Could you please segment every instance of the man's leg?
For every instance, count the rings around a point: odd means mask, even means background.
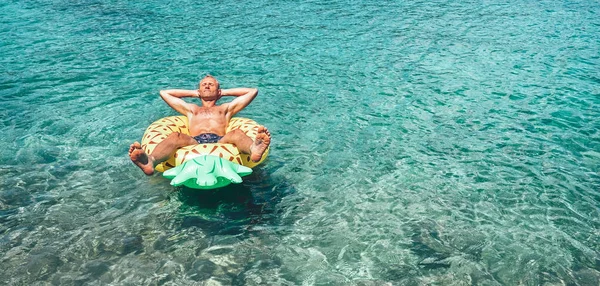
[[[198,143],[191,136],[176,132],[171,134],[164,140],[156,146],[151,155],[148,156],[141,147],[140,143],[136,142],[131,145],[129,151],[129,155],[134,164],[140,168],[146,175],[152,175],[154,171],[154,167],[158,164],[168,159],[173,152],[178,148]]]
[[[268,130],[263,126],[258,127],[258,133],[254,141],[241,130],[240,129],[236,129],[229,132],[222,138],[219,141],[219,143],[228,143],[233,144],[243,153],[252,155],[250,157],[250,159],[255,162],[259,162],[270,143],[271,136]]]

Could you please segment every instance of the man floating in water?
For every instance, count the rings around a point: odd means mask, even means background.
[[[258,90],[254,88],[244,88],[220,89],[219,82],[212,75],[208,75],[200,81],[198,90],[186,90],[176,89],[160,91],[160,95],[165,102],[174,109],[188,118],[190,135],[176,132],[171,134],[154,149],[149,156],[145,153],[139,142],[134,142],[129,149],[129,156],[133,163],[137,166],[147,175],[152,175],[156,165],[168,159],[175,150],[185,146],[204,143],[228,143],[236,145],[241,153],[250,154],[250,159],[255,162],[259,161],[270,143],[271,136],[266,127],[260,126],[255,140],[248,136],[242,130],[236,129],[226,133],[226,128],[231,118],[248,105],[258,95]],[[197,97],[203,102],[201,106],[183,101],[182,97]],[[230,102],[217,105],[217,101],[223,96],[235,96],[236,98]]]

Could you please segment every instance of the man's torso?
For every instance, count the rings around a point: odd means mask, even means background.
[[[194,107],[188,116],[190,136],[196,136],[205,133],[213,133],[221,136],[225,135],[228,122],[226,104],[210,107],[204,107],[198,106]]]

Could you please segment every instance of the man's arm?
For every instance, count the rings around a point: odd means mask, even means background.
[[[180,113],[187,116],[191,109],[191,105],[180,98],[187,97],[199,97],[198,92],[199,91],[195,90],[170,89],[172,90],[161,90],[160,93],[161,98],[171,107]]]
[[[230,118],[231,117],[236,114],[251,103],[253,99],[258,95],[258,89],[254,88],[235,88],[231,89],[221,89],[221,96],[235,96],[236,98],[229,103],[227,108],[227,112]]]

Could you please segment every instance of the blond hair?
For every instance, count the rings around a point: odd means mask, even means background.
[[[210,74],[206,74],[206,75],[201,81],[200,79],[199,86],[200,88],[200,83],[204,80],[208,78],[211,79],[212,79],[216,82],[217,88],[218,89],[220,88],[220,84],[218,80],[213,76]]]

